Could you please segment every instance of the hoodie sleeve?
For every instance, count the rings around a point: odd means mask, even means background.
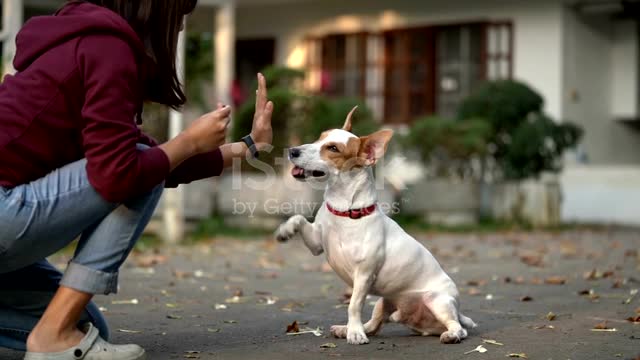
[[[170,168],[169,159],[161,149],[156,147],[140,152],[136,146],[140,138],[140,133],[134,121],[137,110],[140,88],[138,68],[133,49],[126,41],[116,36],[107,34],[97,34],[84,37],[79,41],[77,51],[77,60],[84,87],[84,104],[82,110],[82,115],[84,122],[82,131],[83,145],[87,162],[87,170],[89,181],[99,194],[109,202],[118,203],[146,193],[165,180],[169,174]]]
[[[174,188],[181,184],[186,184],[203,179],[218,176],[223,172],[224,166],[221,150],[217,149],[214,151],[194,156],[186,160],[173,170],[166,179],[165,184],[165,188]],[[158,146],[158,142],[153,138],[142,132],[140,134],[139,143],[152,147]]]

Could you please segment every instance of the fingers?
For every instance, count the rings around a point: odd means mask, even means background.
[[[271,126],[271,121],[274,108],[274,105],[272,101],[268,101],[265,107],[265,110],[260,117],[261,125],[266,126]]]
[[[256,95],[256,115],[260,115],[262,111],[264,111],[265,107],[267,103],[267,99],[268,93],[267,95],[266,81],[265,77],[259,72],[257,76],[258,80],[258,87]]]
[[[231,107],[229,105],[225,105],[220,107],[218,107],[216,111],[214,111],[214,113],[222,117],[226,117],[230,115],[231,111]]]

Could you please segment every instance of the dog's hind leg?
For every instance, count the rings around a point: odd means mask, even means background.
[[[376,303],[372,312],[372,317],[368,322],[364,324],[365,332],[368,336],[377,334],[381,328],[383,323],[388,322],[390,314],[394,310],[394,306],[388,301],[383,298],[379,298]]]
[[[320,225],[313,224],[301,215],[294,215],[285,222],[286,223],[281,224],[275,234],[278,241],[283,242],[290,240],[294,236],[299,234],[306,245],[314,256],[318,256],[324,252],[322,245],[321,235],[321,229]]]
[[[457,302],[455,298],[447,294],[429,292],[423,295],[423,299],[424,303],[429,309],[437,320],[446,327],[447,331],[443,332],[440,337],[441,343],[458,343],[467,336],[467,332],[461,325],[459,321]]]

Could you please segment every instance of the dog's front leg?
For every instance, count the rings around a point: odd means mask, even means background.
[[[364,326],[362,322],[362,310],[367,296],[374,281],[373,271],[367,269],[366,265],[362,264],[355,270],[353,285],[353,290],[348,309],[348,324],[345,326],[332,326],[331,332],[334,336],[342,338],[346,337],[349,344],[368,344],[369,340],[366,335]]]
[[[283,242],[287,241],[298,234],[301,236],[305,244],[314,256],[318,256],[324,252],[321,236],[321,226],[311,223],[301,215],[294,215],[285,222],[286,223],[281,224],[276,232],[276,237],[278,241]]]

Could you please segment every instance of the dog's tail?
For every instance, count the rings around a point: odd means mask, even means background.
[[[476,327],[477,327],[476,323],[470,318],[466,316],[461,313],[459,313],[459,320],[462,326],[467,329],[472,329]]]

